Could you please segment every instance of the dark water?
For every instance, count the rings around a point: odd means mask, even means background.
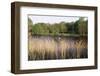
[[[34,52],[32,53],[31,51],[31,55],[29,52],[29,56],[28,59],[31,60],[46,60],[61,59],[75,59],[84,58],[88,58],[88,53],[87,44],[88,46],[87,40],[87,36],[34,36],[30,39],[33,40],[33,43],[35,38],[38,42],[40,40],[44,43],[39,42],[41,43],[37,44],[37,46],[41,45],[44,49],[46,47],[47,49],[41,50],[38,51],[42,51],[44,52],[45,50],[45,54],[38,52],[37,52],[36,48],[35,51],[33,50]],[[48,48],[50,49],[51,46],[51,48],[53,47],[56,46],[56,47],[52,49],[55,49],[50,51],[54,51],[52,52],[48,51],[47,52]],[[49,47],[47,46],[45,44],[45,42],[47,42],[49,46],[50,43],[51,45]],[[53,42],[55,45],[52,45],[52,43]],[[51,40],[51,43],[50,42]]]

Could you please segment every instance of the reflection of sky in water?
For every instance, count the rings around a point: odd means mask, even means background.
[[[78,20],[79,20],[80,17],[70,16],[54,16],[40,15],[29,15],[28,17],[32,20],[33,24],[38,23],[42,23],[40,22],[45,23],[52,23],[50,24],[54,23],[58,23],[63,21],[66,22],[74,22]],[[84,20],[87,20],[87,17],[84,17]]]

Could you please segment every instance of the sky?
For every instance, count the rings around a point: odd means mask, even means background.
[[[78,20],[79,20],[80,17],[76,17],[68,16],[59,16],[45,15],[28,15],[28,17],[32,20],[33,24],[38,23],[50,23],[50,24],[62,22],[62,21],[67,22],[74,22]]]

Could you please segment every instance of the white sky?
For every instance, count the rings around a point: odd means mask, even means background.
[[[40,22],[45,23],[50,23],[50,24],[62,22],[62,21],[67,22],[73,22],[79,19],[81,17],[77,17],[67,16],[53,16],[39,15],[28,15],[28,17],[32,20],[33,24],[38,23],[42,23]]]

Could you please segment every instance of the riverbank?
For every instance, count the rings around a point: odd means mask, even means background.
[[[59,34],[51,34],[53,33],[49,34],[45,34],[41,33],[39,34],[32,34],[32,36],[64,36],[68,37],[66,36],[73,37],[87,37],[89,35],[85,34],[63,34],[65,33]]]

